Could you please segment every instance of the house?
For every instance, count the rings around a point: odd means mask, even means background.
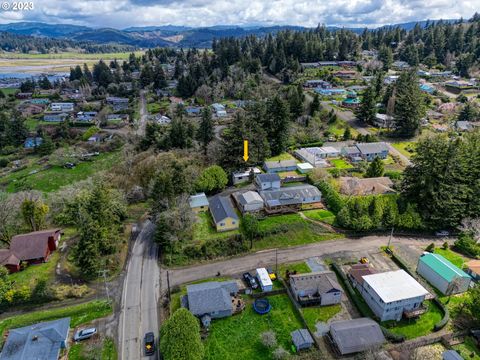
[[[329,271],[320,271],[311,273],[291,275],[289,281],[293,295],[302,306],[315,305],[327,305],[340,304],[343,292],[341,287],[338,283],[333,272]]]
[[[368,161],[373,161],[377,156],[381,159],[386,159],[389,153],[389,148],[387,144],[383,142],[376,142],[372,143],[359,143],[352,146],[343,148],[342,153],[353,161],[363,160]]]
[[[384,83],[385,85],[389,85],[394,83],[398,80],[399,76],[397,75],[389,75],[384,78]]]
[[[52,112],[73,112],[74,110],[74,103],[68,102],[70,103],[51,103],[50,108]]]
[[[442,360],[464,360],[464,359],[457,351],[453,350],[447,350],[443,352],[442,356]]]
[[[200,116],[201,114],[202,108],[200,107],[189,106],[185,108],[185,112],[186,112],[188,116]]]
[[[472,131],[475,127],[472,122],[468,121],[456,121],[455,126],[455,127],[457,130],[458,131],[465,132]]]
[[[407,62],[403,61],[396,61],[392,63],[392,68],[398,70],[402,70],[409,69],[410,67],[410,66]]]
[[[112,106],[113,110],[114,111],[118,111],[127,110],[129,105],[129,99],[127,98],[111,97],[107,97],[106,100],[107,104]]]
[[[307,329],[299,329],[292,332],[291,333],[291,338],[297,352],[301,350],[303,350],[308,349],[312,347],[314,343],[313,339],[311,335]]]
[[[467,267],[466,271],[473,279],[477,281],[480,280],[480,260],[471,260],[465,264]]]
[[[297,171],[301,173],[302,174],[306,174],[312,171],[314,168],[310,163],[306,162],[307,163],[298,163],[297,166]]]
[[[433,94],[435,90],[436,89],[431,86],[426,84],[420,84],[419,86],[421,91],[427,94]]]
[[[309,62],[307,63],[300,63],[300,65],[303,70],[305,69],[309,69],[318,68],[320,66],[318,62]]]
[[[97,133],[88,138],[87,142],[90,143],[94,144],[95,143],[101,143],[104,138],[105,137],[101,134]]]
[[[111,121],[114,122],[122,121],[127,122],[129,119],[129,115],[127,114],[108,114],[106,117],[107,122]]]
[[[61,237],[61,229],[52,229],[48,230],[38,231],[14,236],[11,240],[9,248],[0,250],[0,264],[6,267],[11,272],[19,271],[21,262],[25,262],[29,264],[37,264],[47,262],[51,253],[57,249],[58,243]]]
[[[397,270],[363,276],[363,285],[360,291],[367,304],[373,312],[381,321],[394,320],[399,321],[403,316],[410,317],[417,316],[426,311],[422,304],[429,292],[422,286],[416,280],[403,270]]]
[[[31,360],[35,359],[48,360],[58,360],[61,354],[61,350],[67,348],[68,344],[68,339],[70,324],[70,318],[64,318],[52,321],[43,322],[20,328],[9,330],[8,335],[0,355],[0,360]]]
[[[18,107],[18,109],[21,113],[23,117],[31,117],[29,116],[37,115],[43,113],[44,109],[42,106],[34,104],[24,103]]]
[[[171,119],[168,117],[164,115],[162,115],[158,114],[154,116],[154,120],[157,124],[162,125],[167,125],[171,123]]]
[[[356,75],[356,73],[355,71],[347,70],[341,70],[333,73],[332,75],[339,78],[347,80],[354,79]]]
[[[264,208],[264,202],[260,195],[255,191],[246,191],[248,192],[233,194],[239,209],[242,213],[257,212]]]
[[[391,179],[387,177],[366,178],[350,177],[340,177],[339,181],[340,189],[340,193],[351,196],[364,196],[369,195],[392,194],[397,192],[393,188],[393,183]]]
[[[361,100],[357,97],[357,93],[354,91],[349,91],[346,98],[342,100],[342,106],[348,108],[355,109],[359,107],[361,103]]]
[[[274,173],[291,171],[295,171],[296,169],[296,163],[298,163],[294,160],[280,160],[276,161],[266,161],[263,166],[266,172],[269,173]]]
[[[218,195],[209,199],[209,209],[214,221],[217,231],[227,231],[237,229],[239,226],[239,219],[229,198],[222,196]]]
[[[256,167],[252,167],[254,168],[248,168],[244,170],[240,170],[232,173],[232,181],[233,185],[235,185],[246,182],[250,182],[252,170],[254,179],[257,175],[261,174],[261,170]]]
[[[50,102],[50,100],[46,98],[35,98],[28,101],[32,104],[41,105],[48,105]]]
[[[266,292],[274,290],[273,289],[273,285],[272,281],[268,272],[265,268],[257,268],[256,271],[256,276],[262,291]]]
[[[260,195],[263,199],[266,206],[266,210],[271,212],[282,211],[298,211],[303,205],[308,204],[319,203],[321,200],[321,194],[317,187],[306,184],[305,185],[301,185],[269,190],[260,191]]]
[[[173,96],[172,95],[169,99],[169,100],[172,104],[179,105],[184,105],[184,100],[181,98]]]
[[[191,285],[187,285],[187,294],[182,300],[182,306],[186,307],[194,315],[200,318],[202,324],[206,327],[210,326],[211,319],[221,318],[231,316],[233,313],[232,297],[238,294],[238,286],[236,281],[225,281],[221,282],[213,281],[209,282]]]
[[[474,89],[474,85],[472,82],[460,81],[454,80],[456,81],[449,81],[444,83],[444,86],[447,91],[454,94],[459,94],[465,91],[471,90]]]
[[[316,80],[308,80],[304,82],[303,86],[306,88],[317,88],[328,89],[332,88],[332,84],[327,81],[319,79],[314,79]]]
[[[29,92],[20,92],[15,95],[15,97],[18,99],[30,99],[32,97],[33,93]]]
[[[43,143],[43,139],[40,137],[28,137],[24,142],[24,148],[27,149],[31,149],[35,148]]]
[[[323,159],[331,158],[335,158],[339,157],[341,153],[340,150],[330,146],[324,146],[322,147],[317,147],[303,148],[299,149],[294,152],[296,156],[302,160],[307,162],[315,167],[325,167],[322,165],[318,166],[319,163],[323,165]]]
[[[346,92],[346,90],[342,88],[316,88],[315,91],[317,93],[320,95],[325,96],[335,96],[344,95]]]
[[[214,103],[213,105],[212,103],[212,109],[213,107],[216,116],[219,117],[223,117],[227,116],[227,114],[226,109],[224,105],[218,103]]]
[[[329,337],[336,351],[341,355],[346,355],[360,352],[380,346],[385,342],[385,338],[379,324],[369,318],[358,318],[358,319],[335,321],[330,323],[330,330]]]
[[[444,116],[445,115],[441,113],[433,110],[428,109],[430,110],[427,110],[426,114],[429,119],[433,119],[438,120],[443,118]]]
[[[208,210],[209,206],[209,203],[205,193],[197,193],[199,194],[191,195],[189,198],[189,204],[191,209],[196,213],[197,213]]]
[[[377,113],[375,116],[374,123],[375,126],[381,128],[388,128],[392,125],[393,121],[393,117],[389,115]]]
[[[417,266],[417,273],[427,280],[427,281],[445,295],[448,295],[462,293],[468,290],[471,281],[471,277],[442,256],[438,254],[430,253],[425,253],[420,256]]]
[[[279,175],[277,174],[258,174],[255,179],[255,183],[256,187],[260,190],[269,190],[280,189],[281,185],[281,180]]]
[[[360,264],[356,264],[352,265],[347,274],[347,276],[350,280],[352,284],[353,287],[357,289],[361,289],[363,286],[363,276],[377,273],[377,271],[368,264],[358,263]]]
[[[319,63],[318,61],[318,66],[321,67],[330,67],[337,66],[337,62],[335,61],[320,61]]]
[[[443,132],[447,132],[449,129],[449,125],[445,124],[431,124],[432,127],[435,131],[443,133]]]
[[[338,61],[336,62],[338,66],[345,67],[354,67],[358,64],[357,63],[356,61],[352,61],[345,60],[341,61]]]
[[[62,122],[66,120],[69,116],[70,115],[64,112],[45,112],[44,115],[43,120],[46,122]]]
[[[90,122],[94,121],[98,113],[99,112],[94,111],[90,111],[88,112],[77,112],[75,120],[78,122]]]

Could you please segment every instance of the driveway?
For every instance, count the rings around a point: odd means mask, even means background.
[[[159,315],[158,310],[160,295],[160,269],[158,265],[158,246],[153,241],[154,226],[151,222],[147,221],[142,228],[134,244],[128,265],[127,272],[124,282],[120,313],[119,330],[119,351],[121,360],[152,359],[156,357],[143,357],[143,337],[146,332],[154,332],[158,340],[159,326]]]

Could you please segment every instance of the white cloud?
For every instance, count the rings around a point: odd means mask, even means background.
[[[244,0],[68,0],[36,0],[34,11],[0,13],[0,22],[4,23],[21,20],[32,21],[42,21],[52,23],[70,23],[98,27],[107,27],[124,28],[132,26],[164,25],[169,24],[191,26],[232,25],[249,25],[254,24],[315,26],[320,23],[344,26],[373,26],[419,20],[432,19],[470,18],[480,7],[480,0],[366,0],[338,0],[334,1],[316,0],[252,0],[248,3]]]

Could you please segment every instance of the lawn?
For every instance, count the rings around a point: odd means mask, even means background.
[[[284,279],[286,279],[286,271],[289,270],[290,272],[305,273],[309,273],[312,271],[309,267],[306,262],[300,262],[296,263],[288,263],[280,264],[279,267],[278,271],[280,276]]]
[[[316,323],[321,322],[326,322],[340,312],[342,308],[340,304],[335,305],[314,307],[308,307],[302,308],[302,312],[307,323],[307,324],[311,331],[316,332],[316,326],[315,328]]]
[[[94,342],[84,342],[73,344],[70,348],[68,354],[68,360],[88,360],[92,359],[105,360],[118,360],[118,354],[113,339],[109,338],[101,338]],[[98,357],[99,353],[101,353],[101,357]]]
[[[113,311],[111,304],[105,300],[101,301],[92,301],[87,303],[60,308],[56,308],[47,310],[31,312],[4,319],[0,321],[0,337],[3,342],[5,331],[7,330],[27,326],[41,322],[54,320],[69,316],[71,319],[70,327],[74,328],[80,325],[88,323],[95,319],[104,317],[110,315]]]
[[[290,154],[285,152],[279,155],[267,159],[264,161],[272,161],[289,160],[297,160]]]
[[[476,345],[475,339],[469,336],[470,337],[466,337],[465,342],[461,344],[455,345],[454,344],[453,349],[457,351],[462,357],[463,359],[467,359],[480,360],[480,351],[478,347]]]
[[[437,248],[435,248],[434,253],[441,255],[453,264],[461,269],[462,269],[466,258],[465,258],[459,254],[449,249]]]
[[[33,118],[28,118],[25,122],[25,124],[29,131],[33,131],[37,129],[37,127],[41,125],[45,125],[52,126],[58,125],[61,123],[53,122],[48,122],[40,120]]]
[[[207,241],[211,239],[226,238],[230,237],[233,235],[238,233],[238,230],[234,230],[225,232],[217,232],[213,224],[213,221],[209,212],[202,212],[197,215],[197,222],[194,229],[194,241],[198,242],[202,242]]]
[[[247,303],[245,310],[240,314],[223,319],[213,320],[211,325],[210,332],[205,342],[205,360],[256,360],[273,359],[272,351],[266,347],[261,343],[260,337],[263,332],[271,330],[275,332],[278,344],[287,350],[291,350],[291,332],[302,327],[301,322],[287,295],[268,296],[272,309],[268,315],[259,315],[252,310],[251,300],[246,299]]]
[[[407,339],[411,339],[422,336],[426,335],[432,332],[435,324],[441,320],[443,315],[441,309],[431,301],[428,301],[424,303],[428,307],[428,311],[417,319],[405,320],[407,319],[402,320],[398,322],[390,321],[385,322],[382,324],[392,332],[396,334],[404,335]]]
[[[332,225],[335,219],[335,215],[331,212],[327,210],[321,209],[315,209],[317,210],[312,210],[304,211],[303,214],[308,218],[313,220],[318,221],[324,222]]]
[[[59,258],[59,252],[54,252],[50,257],[49,261],[45,263],[36,265],[30,265],[24,270],[8,275],[8,280],[15,282],[15,287],[20,287],[26,285],[31,287],[35,285],[39,281],[43,280],[47,281],[51,279],[55,274],[55,268]]]
[[[34,165],[25,169],[11,173],[0,181],[0,186],[6,186],[7,192],[14,192],[28,189],[33,190],[37,190],[45,192],[57,191],[60,187],[71,184],[78,181],[83,180],[101,171],[108,170],[118,163],[121,155],[120,151],[112,153],[103,153],[96,157],[91,161],[80,162],[74,169],[68,169],[58,166],[54,166],[46,170],[42,171],[38,165]],[[37,173],[31,174],[32,171],[38,171]]]
[[[342,170],[343,169],[349,169],[355,167],[343,159],[333,159],[329,161],[335,166],[335,168]]]
[[[415,142],[399,142],[395,143],[391,143],[392,146],[400,152],[400,153],[409,158],[415,153],[414,149],[416,144]]]

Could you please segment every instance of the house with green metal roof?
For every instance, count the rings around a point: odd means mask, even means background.
[[[425,253],[420,256],[417,267],[417,273],[427,280],[432,285],[439,290],[442,294],[447,295],[462,293],[468,290],[472,278],[466,273],[439,254],[429,253]]]

